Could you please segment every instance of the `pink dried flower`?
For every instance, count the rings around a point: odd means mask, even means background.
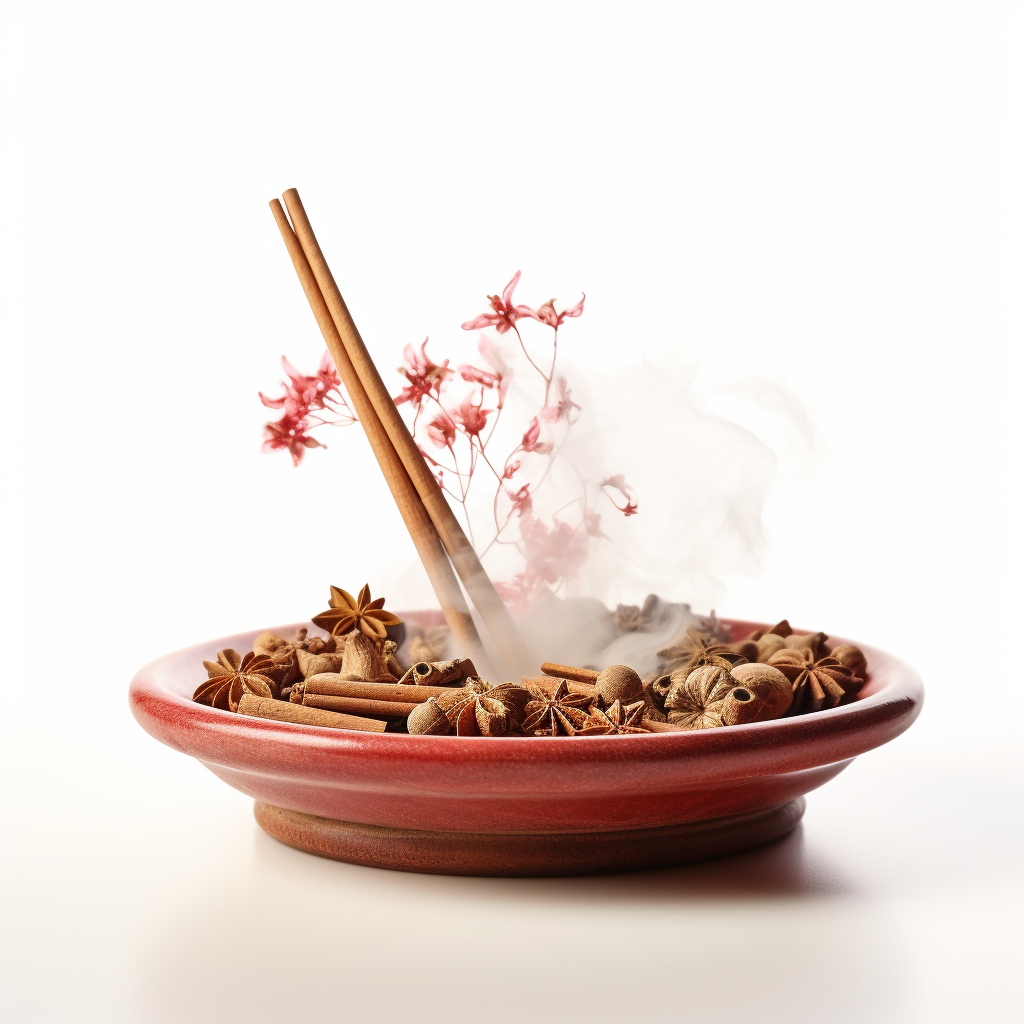
[[[534,417],[531,422],[529,428],[523,436],[520,447],[521,451],[544,454],[551,453],[553,445],[549,442],[539,442],[540,430],[540,424],[538,418]]]
[[[638,509],[630,489],[625,480],[624,474],[617,474],[603,480],[600,485],[613,505],[627,517],[637,514]],[[609,488],[619,493],[625,504],[621,506],[608,491]]]
[[[437,448],[451,448],[456,436],[456,425],[452,418],[442,411],[428,424],[426,429],[428,435]]]
[[[484,314],[462,324],[463,330],[473,330],[492,327],[500,334],[508,332],[517,320],[526,317],[534,317],[536,311],[525,305],[512,305],[513,294],[522,273],[518,270],[505,288],[500,298],[496,295],[489,295],[488,299],[494,312],[490,314]]]
[[[399,368],[399,372],[404,375],[409,383],[394,400],[396,405],[410,402],[418,407],[423,399],[431,395],[438,396],[445,381],[453,373],[448,368],[448,359],[442,364],[435,364],[427,355],[425,349],[430,338],[426,338],[418,354],[412,345],[406,345],[403,353],[407,366]]]
[[[522,518],[530,517],[532,513],[533,504],[530,492],[530,484],[526,483],[515,492],[506,489],[506,493],[512,504],[512,509],[510,514],[517,514]]]
[[[488,416],[492,410],[483,408],[479,405],[473,403],[471,399],[468,398],[450,412],[451,416],[469,437],[479,437],[480,432],[485,428]]]
[[[567,317],[579,317],[583,311],[585,296],[584,292],[581,300],[575,305],[564,310],[560,313],[556,313],[554,306],[554,298],[542,305],[532,314],[534,318],[557,330],[564,322]]]
[[[288,449],[293,461],[293,465],[297,467],[301,461],[307,448],[327,447],[316,439],[306,433],[307,421],[304,419],[296,420],[286,414],[280,421],[265,424],[265,440],[263,446],[264,451],[279,449]]]
[[[575,423],[582,408],[571,398],[571,391],[568,387],[567,380],[563,375],[557,378],[556,385],[558,396],[555,404],[547,406],[540,411],[540,416],[548,422],[554,423],[565,417],[570,424]]]

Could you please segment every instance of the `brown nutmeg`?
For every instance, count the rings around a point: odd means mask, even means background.
[[[786,675],[777,668],[765,664],[752,663],[738,666],[732,670],[732,675],[738,684],[723,701],[721,715],[726,724],[731,725],[772,720],[782,717],[791,706],[793,695],[792,685]]]
[[[610,665],[598,674],[596,682],[596,692],[606,706],[611,706],[617,699],[623,707],[645,698],[643,684],[639,675],[627,665]]]
[[[777,634],[771,633],[766,633],[756,642],[757,652],[757,657],[751,660],[759,662],[766,662],[776,653],[787,646],[786,639]]]
[[[863,680],[867,678],[867,660],[863,651],[855,646],[846,644],[838,646],[831,652],[831,656],[855,676]]]
[[[418,705],[409,715],[407,719],[408,733],[415,735],[444,735],[451,732],[451,724],[446,714],[439,706],[434,698],[430,698],[425,702]]]

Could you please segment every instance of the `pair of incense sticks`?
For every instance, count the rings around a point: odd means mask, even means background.
[[[353,406],[379,464],[429,578],[447,622],[463,654],[487,661],[505,677],[522,671],[529,661],[525,646],[517,628],[450,507],[385,386],[351,316],[319,246],[296,189],[289,189],[283,196],[288,215],[277,198],[269,203],[304,291]],[[492,644],[489,659],[458,583],[459,578],[483,621]]]

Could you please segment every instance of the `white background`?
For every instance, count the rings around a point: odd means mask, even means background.
[[[1020,811],[1019,748],[1021,217],[1020,7],[1001,3],[723,4],[5,4],[2,25],[4,578],[6,666],[3,1004],[11,1022],[307,1020],[1006,1021],[1019,1019]],[[273,388],[281,352],[311,368],[322,349],[265,203],[297,185],[365,337],[384,367],[425,334],[449,338],[521,266],[523,302],[588,293],[575,360],[605,372],[648,351],[704,348],[709,370],[761,375],[801,397],[832,459],[798,531],[775,519],[773,550],[756,575],[733,578],[719,612],[833,630],[895,651],[923,673],[929,702],[912,731],[811,796],[800,832],[768,850],[697,868],[602,880],[469,880],[385,873],[317,860],[277,845],[257,831],[245,798],[143,733],[127,712],[126,687],[136,667],[169,649],[318,611],[327,585],[379,580],[393,607],[427,600],[399,521],[353,433],[293,470],[285,455],[261,455],[259,390]]]

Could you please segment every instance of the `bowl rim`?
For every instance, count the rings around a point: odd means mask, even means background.
[[[848,705],[793,717],[706,730],[612,736],[564,737],[503,737],[470,742],[478,738],[347,731],[252,718],[198,704],[168,685],[171,676],[180,674],[180,665],[192,657],[198,662],[215,650],[249,644],[262,629],[208,641],[161,656],[138,670],[130,685],[130,707],[142,726],[159,740],[202,761],[247,771],[307,777],[315,754],[317,776],[347,775],[361,758],[378,766],[383,760],[415,766],[441,762],[467,767],[522,768],[525,761],[546,766],[594,764],[627,758],[633,763],[683,762],[705,779],[728,780],[803,769],[810,764],[832,764],[883,744],[907,729],[921,711],[924,687],[917,673],[903,661],[880,649],[841,637],[829,637],[835,643],[856,643],[867,655],[872,671],[862,696]],[[766,628],[772,624],[724,618],[732,631]],[[270,629],[286,635],[310,623],[295,623]],[[434,613],[401,613],[409,619]]]

